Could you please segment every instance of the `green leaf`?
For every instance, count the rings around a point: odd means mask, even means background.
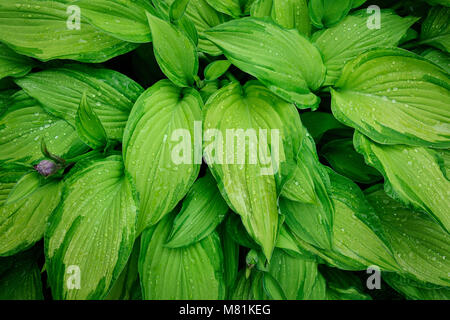
[[[448,243],[450,243],[450,238],[449,234],[442,230],[440,226],[423,214],[406,208],[400,203],[392,199],[383,191],[381,186],[377,186],[372,189],[367,191],[367,198],[376,210],[377,214],[381,221],[395,254],[395,258],[405,274],[409,277],[422,281],[429,282],[441,286],[449,286],[450,263],[448,258],[450,254]]]
[[[321,29],[325,27],[329,27],[334,25],[343,19],[348,13],[352,7],[354,1],[350,0],[341,0],[337,1],[333,0],[309,0],[309,16],[310,14],[312,24],[317,28]]]
[[[395,271],[399,268],[390,250],[388,241],[381,223],[375,213],[374,210],[367,201],[359,187],[350,180],[330,171],[331,190],[335,211],[333,223],[333,228],[332,249],[322,249],[311,245],[293,233],[298,244],[302,249],[316,254],[330,265],[346,270],[363,270],[372,265],[376,265],[384,270]]]
[[[276,249],[271,260],[268,273],[278,282],[287,300],[304,300],[311,299],[313,294],[314,288],[318,274],[317,263],[313,261],[307,260],[300,256],[287,254],[282,250]]]
[[[273,23],[270,19],[248,18],[243,18],[219,25],[205,32],[206,37],[217,45],[231,62],[243,71],[256,77],[271,90],[285,100],[296,103],[299,108],[317,107],[320,99],[309,90],[318,90],[324,80],[325,70],[320,53],[310,42],[307,38],[299,34],[297,30],[287,30]],[[299,60],[299,56],[304,57]]]
[[[44,299],[42,287],[41,274],[37,262],[28,255],[23,255],[5,258],[0,258],[0,270],[3,265],[11,263],[12,265],[4,271],[0,273],[0,300],[42,300]]]
[[[236,281],[238,275],[239,257],[240,250],[239,249],[239,243],[235,242],[231,235],[228,233],[224,224],[222,224],[219,233],[221,237],[221,241],[223,249],[224,262],[224,270],[223,274],[224,282],[226,286],[227,298],[229,297],[230,291],[234,285]]]
[[[49,181],[33,191],[29,196],[20,198],[10,203],[0,207],[0,256],[9,256],[28,248],[41,239],[47,226],[47,221],[50,215],[60,201],[62,184],[57,181]],[[20,184],[15,187],[15,193],[23,194],[27,193],[29,184],[34,186],[40,182],[40,175],[36,172],[26,175],[26,181],[19,179]]]
[[[149,229],[142,234],[141,251],[139,262],[139,271],[144,299],[155,300],[212,300],[223,299],[225,294],[225,286],[222,278],[223,268],[223,259],[221,246],[218,234],[215,232],[199,242],[183,248],[169,248],[164,245],[167,240],[172,226],[174,215],[169,213],[153,230]]]
[[[227,216],[225,223],[225,230],[228,235],[237,243],[241,246],[251,249],[256,250],[260,249],[255,242],[250,236],[243,225],[239,215],[230,212]]]
[[[450,179],[450,150],[448,149],[446,150],[436,150],[436,151],[441,158],[440,161],[441,170],[442,170],[445,176],[449,181]]]
[[[450,288],[446,287],[438,288],[422,288],[421,283],[408,279],[404,278],[397,274],[387,273],[383,274],[383,278],[390,286],[403,295],[408,299],[413,300],[450,300]]]
[[[335,171],[351,179],[356,182],[368,184],[382,180],[381,174],[375,169],[365,164],[364,159],[360,154],[355,151],[352,139],[337,139],[329,142],[322,147],[320,152],[323,157],[328,161]]]
[[[280,192],[281,196],[293,201],[300,202],[291,207],[291,211],[304,210],[308,211],[312,214],[308,223],[313,223],[314,226],[320,226],[314,231],[319,231],[319,233],[314,232],[306,237],[321,247],[329,247],[331,242],[331,230],[333,222],[333,205],[330,199],[328,191],[330,184],[328,174],[323,165],[319,162],[313,140],[306,131],[306,137],[297,155],[297,160],[294,168],[289,172]],[[296,221],[298,217],[291,216],[289,220],[288,224],[292,223],[292,227],[296,225],[295,230],[298,235],[305,233],[301,231],[303,222]]]
[[[386,144],[402,144],[446,148],[450,147],[450,107],[447,102],[450,98],[450,81],[448,76],[443,70],[419,56],[402,49],[377,49],[361,55],[346,66],[339,80],[336,85],[337,89],[332,91],[332,110],[335,117],[345,124],[353,127],[376,142]]]
[[[164,74],[175,84],[182,87],[188,87],[194,85],[194,76],[196,76],[198,71],[198,57],[195,45],[190,38],[176,27],[165,21],[151,14],[147,13],[148,22],[150,26],[153,39],[154,53],[157,61]]]
[[[90,104],[88,103],[86,93],[83,93],[79,107],[77,113],[75,120],[75,126],[78,134],[81,140],[94,149],[105,147],[108,141],[106,132],[100,120],[95,112],[92,108]]]
[[[206,102],[212,94],[214,94],[219,88],[219,81],[217,80],[213,80],[215,81],[206,82],[204,86],[199,91],[200,94],[204,102],[205,101]]]
[[[75,130],[70,124],[47,113],[41,105],[23,91],[20,91],[11,97],[9,106],[0,118],[0,162],[4,161],[19,162],[30,164],[45,158],[41,151],[41,140],[44,140],[50,152],[62,157],[81,154],[87,148],[79,138]]]
[[[4,165],[0,165],[0,208],[5,203],[8,198],[9,194],[19,180],[29,171],[28,167],[20,165],[13,165],[15,166],[7,165],[9,166]]]
[[[220,13],[210,6],[206,0],[190,0],[187,6],[185,14],[180,20],[178,24],[179,26],[183,26],[185,22],[182,20],[189,20],[195,27],[198,33],[198,50],[211,55],[217,56],[222,54],[221,50],[210,41],[204,37],[204,31],[222,23],[229,19],[227,15]],[[164,12],[168,11],[168,4],[173,3],[173,0],[153,0],[157,8]],[[164,13],[168,20],[168,13]]]
[[[131,253],[135,237],[137,206],[133,184],[125,172],[122,157],[113,155],[106,158],[98,158],[79,162],[65,179],[62,201],[50,219],[50,225],[45,234],[45,250],[47,271],[53,298],[69,300],[76,299],[103,299],[107,294],[125,266]]]
[[[311,260],[314,260],[309,253],[304,251],[300,249],[296,242],[294,238],[290,233],[291,232],[287,230],[286,225],[282,225],[279,234],[277,238],[276,247],[282,249],[289,254],[294,255],[292,254],[297,254]]]
[[[426,44],[437,48],[447,52],[448,54],[450,51],[450,7],[434,6],[429,12],[427,17],[423,23],[420,35],[420,44]]]
[[[359,7],[367,1],[368,0],[353,0],[352,5],[353,8],[355,8]],[[443,0],[445,1],[447,0]]]
[[[161,80],[143,93],[134,106],[125,130],[123,142],[123,150],[125,165],[135,181],[137,190],[140,195],[141,205],[141,213],[138,219],[138,233],[150,226],[155,224],[166,214],[173,210],[176,205],[186,194],[198,175],[201,162],[201,149],[199,150],[198,145],[201,141],[201,116],[201,110],[203,103],[198,92],[190,88],[181,88],[177,87],[167,80]]]
[[[228,60],[217,60],[207,65],[204,71],[205,80],[211,81],[217,79],[227,72],[231,64]]]
[[[360,279],[352,273],[333,268],[324,267],[320,269],[321,272],[324,276],[327,282],[327,300],[371,300],[371,298],[368,294],[362,293],[365,291]]]
[[[121,141],[126,122],[130,111],[135,101],[143,91],[141,86],[129,78],[117,72],[112,70],[70,64],[63,67],[51,69],[31,74],[16,81],[28,94],[39,101],[47,111],[56,116],[64,119],[75,127],[76,116],[83,93],[87,94],[87,101],[98,116],[104,127],[109,139]]]
[[[9,193],[8,197],[5,202],[5,205],[7,205],[25,198],[28,197],[38,190],[41,185],[41,180],[38,173],[34,172],[29,172],[21,177],[14,186]]]
[[[242,3],[244,3],[244,1],[236,0],[206,0],[211,7],[220,12],[231,16],[234,18],[238,18],[243,14],[242,7]]]
[[[418,19],[410,17],[403,18],[396,15],[391,11],[381,10],[381,29],[369,29],[367,25],[369,17],[366,10],[361,10],[347,17],[337,25],[314,34],[312,40],[319,49],[322,55],[327,72],[325,81],[323,85],[333,85],[339,77],[345,64],[364,52],[375,47],[392,47],[397,45],[410,27]]]
[[[186,197],[183,201],[183,205],[181,210],[175,218],[173,227],[166,246],[173,248],[187,246],[199,241],[211,234],[222,221],[229,208],[223,199],[213,177],[209,173],[206,176],[197,180],[189,191]]]
[[[134,244],[132,252],[125,267],[119,277],[115,282],[108,294],[105,298],[105,300],[141,300],[141,291],[138,270],[138,262],[140,250],[140,241],[136,240]]]
[[[65,0],[0,0],[0,40],[18,53],[45,61],[53,59],[70,59],[90,63],[106,61],[114,57],[128,52],[136,48],[135,44],[122,41],[97,30],[84,20],[80,11]]]
[[[199,35],[198,45],[198,49],[201,51],[214,56],[217,56],[222,54],[221,50],[204,36],[204,31],[207,30],[228,20],[228,16],[216,11],[215,9],[208,4],[206,0],[190,0],[185,14],[187,18],[194,23]]]
[[[286,224],[295,235],[301,238],[305,241],[320,248],[330,248],[332,239],[332,227],[328,220],[327,213],[319,206],[314,204],[310,204],[293,201],[284,198],[280,198],[280,210],[286,217]]]
[[[180,19],[183,16],[190,1],[191,0],[174,0],[170,6],[169,13],[170,21],[176,21]]]
[[[398,267],[392,257],[390,243],[387,238],[383,225],[373,209],[367,201],[359,187],[349,179],[339,175],[331,170],[329,170],[331,182],[331,189],[332,197],[336,206],[334,234],[335,245],[341,252],[350,257],[354,257],[367,265],[377,265],[386,270],[394,270]]]
[[[263,286],[264,290],[269,297],[270,299],[275,300],[287,300],[287,299],[283,291],[283,290],[277,280],[268,273],[264,273],[263,278]]]
[[[250,276],[247,279],[245,272],[245,270],[241,270],[238,276],[235,286],[232,291],[230,299],[233,300],[270,300],[264,289],[263,284],[263,280],[264,272],[258,271],[256,270],[251,272]]]
[[[308,9],[307,0],[256,0],[251,7],[251,16],[259,18],[269,16],[279,25],[287,29],[297,29],[299,33],[309,37],[311,30],[311,24]]]
[[[27,57],[18,54],[9,48],[5,45],[0,43],[0,79],[11,76],[14,77],[20,77],[24,76],[31,71],[34,64],[32,60]]]
[[[203,135],[205,159],[218,183],[221,192],[231,209],[240,215],[246,229],[254,240],[262,247],[266,257],[269,259],[275,243],[278,227],[277,193],[275,176],[281,164],[294,157],[294,150],[300,144],[298,130],[302,126],[294,105],[285,102],[257,82],[250,81],[243,88],[236,81],[218,91],[210,98],[205,106]]]
[[[430,61],[434,63],[450,74],[450,56],[449,54],[439,50],[430,48],[426,50],[421,54],[421,55]]]
[[[329,113],[321,112],[315,111],[317,112],[306,112],[301,114],[302,122],[316,142],[319,142],[325,133],[330,130],[341,129],[347,128],[343,124],[336,120],[336,119],[333,115]]]
[[[364,155],[366,162],[379,170],[385,178],[385,189],[388,194],[408,205],[428,213],[431,216],[448,232],[450,232],[450,216],[448,210],[450,206],[449,189],[450,191],[450,182],[444,175],[439,165],[435,151],[426,148],[418,147],[410,147],[402,145],[389,146],[376,144],[357,132],[354,138],[355,147],[357,151]]]
[[[144,0],[80,0],[75,3],[80,7],[82,16],[88,23],[113,37],[127,42],[140,43],[151,42],[151,37],[150,30],[145,12],[154,14],[155,10],[148,1]]]

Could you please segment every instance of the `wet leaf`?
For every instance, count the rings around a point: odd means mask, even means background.
[[[123,142],[123,151],[125,166],[135,182],[137,190],[140,195],[141,211],[138,220],[138,234],[148,227],[154,225],[173,209],[176,205],[186,194],[194,182],[198,175],[201,162],[201,152],[196,147],[201,141],[201,134],[194,130],[201,129],[201,110],[203,103],[199,94],[195,89],[177,87],[167,80],[161,80],[143,93],[134,106],[126,126]]]
[[[45,234],[45,250],[47,271],[53,297],[58,300],[89,299],[104,299],[124,268],[131,253],[136,234],[137,199],[131,179],[125,171],[121,156],[112,155],[106,158],[96,158],[79,162],[65,178],[62,201],[51,217],[50,225]]]

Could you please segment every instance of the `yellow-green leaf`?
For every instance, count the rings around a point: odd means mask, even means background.
[[[450,98],[450,78],[443,70],[419,56],[402,49],[376,49],[363,54],[345,66],[344,70],[332,93],[332,110],[335,117],[345,124],[353,127],[376,142],[384,144],[402,144],[443,148],[448,148],[450,144],[450,106],[447,102]]]
[[[53,59],[70,59],[85,62],[104,62],[114,57],[128,52],[136,48],[135,44],[122,41],[98,30],[85,21],[79,7],[66,0],[0,0],[0,40],[18,53],[45,61]]]
[[[143,233],[141,243],[141,251],[139,261],[139,271],[144,299],[153,300],[214,300],[223,299],[225,294],[225,288],[222,276],[223,270],[223,263],[222,250],[218,234],[214,232],[199,242],[183,248],[169,248],[164,245],[167,241],[173,223],[174,213],[167,215],[154,229],[149,229]]]
[[[375,143],[357,132],[354,138],[355,147],[357,151],[364,155],[366,162],[379,170],[385,176],[385,189],[388,194],[408,205],[416,208],[427,213],[437,221],[448,232],[450,232],[450,216],[449,212],[450,202],[450,182],[445,176],[438,162],[437,156],[434,150],[420,147],[410,147],[402,145],[387,146]]]
[[[197,177],[201,161],[201,149],[195,149],[195,144],[201,143],[201,133],[194,132],[195,127],[201,131],[201,110],[203,103],[198,92],[190,88],[179,88],[167,80],[161,80],[143,93],[134,106],[126,127],[123,142],[123,152],[125,165],[135,181],[137,190],[140,195],[141,211],[138,220],[138,234],[146,228],[155,224],[174,208],[179,201],[184,197]]]
[[[299,108],[317,107],[320,99],[310,91],[318,90],[324,80],[325,70],[321,55],[316,47],[306,38],[299,34],[297,30],[287,30],[274,23],[268,18],[257,18],[250,17],[230,21],[217,26],[205,32],[206,37],[222,49],[227,58],[240,69],[254,76],[275,93],[289,102],[295,102]],[[299,60],[299,56],[304,57]]]
[[[53,298],[58,300],[87,299],[103,299],[107,294],[125,266],[132,251],[136,233],[137,198],[131,180],[125,171],[121,156],[114,155],[106,158],[95,158],[79,162],[65,178],[63,196],[60,204],[50,219],[50,225],[45,234],[45,249],[47,273],[52,292]]]

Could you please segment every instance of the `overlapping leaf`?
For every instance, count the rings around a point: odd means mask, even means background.
[[[311,32],[311,24],[306,0],[256,0],[251,7],[251,16],[258,17],[270,17],[281,26],[287,29],[297,29],[299,33],[304,35],[309,36]]]
[[[326,279],[326,295],[328,300],[371,300],[371,298],[368,294],[364,293],[364,289],[360,279],[355,275],[349,272],[344,271],[334,268],[325,267],[320,269],[321,273]]]
[[[83,18],[93,26],[118,39],[130,42],[142,43],[151,41],[151,34],[146,15],[146,11],[152,14],[155,14],[155,9],[151,6],[149,1],[143,0],[90,0],[80,0],[75,3],[80,7]]]
[[[214,232],[199,242],[183,248],[169,248],[165,246],[172,227],[174,213],[167,215],[154,229],[147,229],[142,235],[139,263],[139,271],[144,299],[157,300],[212,300],[223,299],[225,294],[225,286],[222,278],[223,268],[223,258],[218,234]]]
[[[204,52],[216,56],[221,54],[221,50],[219,49],[212,43],[204,37],[203,32],[208,29],[224,22],[228,19],[226,15],[214,10],[214,8],[210,6],[206,0],[189,0],[184,16],[180,20],[180,25],[186,24],[185,20],[187,19],[191,21],[195,27],[198,33],[198,49]],[[158,8],[161,8],[166,1],[169,5],[174,2],[171,0],[154,0],[154,2]]]
[[[10,76],[16,77],[20,77],[25,75],[30,72],[33,66],[33,61],[27,57],[19,55],[5,45],[0,43],[0,79]]]
[[[153,39],[154,53],[157,61],[161,69],[170,80],[177,85],[183,87],[188,87],[193,85],[194,79],[198,71],[198,56],[195,45],[189,37],[177,27],[151,14],[147,13],[148,22],[149,22]]]
[[[87,101],[86,93],[84,93],[81,100],[80,105],[78,109],[75,121],[75,126],[80,139],[84,141],[88,145],[92,148],[96,149],[97,148],[106,146],[107,142],[107,136],[102,124],[100,120],[93,110],[91,106]]]
[[[346,127],[340,122],[335,119],[333,115],[329,113],[321,112],[315,111],[317,112],[306,112],[301,114],[302,122],[307,129],[309,133],[313,138],[315,142],[319,142],[326,132],[332,130],[337,131],[343,129],[352,129]]]
[[[430,45],[442,50],[446,51],[448,54],[450,51],[450,7],[445,7],[437,6],[432,8],[429,12],[427,17],[423,23],[420,36],[420,43]]]
[[[352,139],[338,139],[329,142],[321,148],[321,155],[328,161],[335,171],[357,182],[368,184],[381,180],[381,175],[378,171],[371,167],[366,165],[362,156],[355,151]]]
[[[435,49],[431,48],[429,49],[424,51],[421,55],[432,62],[439,66],[443,69],[449,74],[450,74],[450,56],[449,54],[442,51]]]
[[[442,287],[436,286],[435,288],[429,287],[424,287],[422,283],[407,279],[395,274],[387,273],[389,274],[383,274],[383,278],[390,286],[403,295],[408,299],[413,300],[450,300],[450,289],[447,287]]]
[[[248,278],[246,275],[245,270],[241,270],[239,274],[231,295],[231,300],[268,300],[269,298],[263,287],[263,279],[264,273],[256,270],[252,272]]]
[[[433,283],[439,286],[449,286],[450,263],[448,257],[450,253],[449,245],[450,237],[440,226],[423,214],[406,208],[400,203],[387,196],[380,186],[367,191],[367,198],[376,210],[395,254],[395,258],[405,274],[408,276],[421,281]]]
[[[353,4],[353,0],[342,0],[338,1],[330,0],[309,0],[309,12],[313,25],[318,28],[330,27],[337,23],[345,17],[351,9]]]
[[[9,106],[3,115],[0,116],[0,161],[18,161],[31,164],[45,157],[41,151],[41,141],[43,140],[51,153],[60,156],[73,156],[82,153],[86,148],[71,125],[65,121],[48,114],[38,102],[23,91],[18,91],[11,99]]]
[[[397,45],[408,29],[417,19],[409,17],[403,18],[398,16],[391,11],[382,11],[380,16],[381,22],[380,29],[367,27],[369,15],[366,13],[366,9],[355,13],[347,17],[338,24],[328,29],[318,32],[313,35],[312,39],[319,49],[322,55],[327,72],[324,85],[333,85],[339,77],[345,64],[364,52],[375,47],[391,47]]]
[[[175,218],[172,230],[166,246],[173,248],[186,246],[201,240],[211,234],[222,221],[229,208],[223,199],[213,177],[209,173],[206,176],[197,180],[192,187],[183,201],[183,205],[181,210]]]
[[[86,93],[88,102],[101,121],[109,138],[115,140],[121,140],[127,119],[132,106],[143,90],[141,86],[121,73],[112,70],[78,65],[66,65],[66,66],[47,70],[32,74],[17,80],[17,84],[23,88],[28,94],[40,102],[45,109],[50,113],[65,120],[74,126],[77,112],[83,93]]]
[[[445,230],[450,231],[450,217],[448,209],[450,206],[450,199],[449,194],[450,186],[450,182],[445,176],[439,164],[435,151],[426,148],[418,147],[411,147],[400,145],[389,146],[377,144],[360,134],[355,134],[354,142],[357,151],[364,155],[367,163],[377,168],[385,176],[385,189],[388,194],[408,205],[414,207],[427,213],[440,223]]]
[[[310,90],[318,90],[324,79],[325,70],[320,53],[316,47],[311,44],[309,40],[299,34],[297,30],[287,30],[275,24],[268,19],[250,17],[231,21],[215,27],[205,32],[206,37],[222,49],[225,55],[234,65],[257,78],[276,94],[290,102],[295,102],[299,108],[317,107],[319,100]],[[299,60],[299,56],[304,57]]]
[[[216,10],[220,12],[231,16],[235,18],[238,18],[243,14],[242,9],[242,4],[246,2],[245,1],[233,0],[206,0],[208,4]]]
[[[318,270],[318,266],[316,262],[307,260],[297,255],[290,255],[280,249],[276,249],[271,260],[268,272],[277,280],[287,300],[308,300],[312,298],[316,299],[321,297],[314,297],[315,286],[319,276]],[[326,297],[322,297],[323,300]]]
[[[307,225],[313,221],[318,222],[317,229],[310,233],[306,232],[310,234],[307,238],[322,247],[329,247],[331,242],[331,232],[333,221],[334,208],[328,192],[330,185],[328,174],[325,168],[319,161],[315,149],[315,145],[313,140],[305,130],[305,138],[296,156],[296,163],[285,178],[280,195],[290,200],[300,202],[296,204],[292,203],[288,211],[295,212],[308,211],[312,214]],[[307,228],[300,223],[297,219],[301,218],[295,214],[290,216],[288,224],[292,223],[296,225],[295,232],[300,232],[301,229],[306,230]],[[296,235],[305,234],[302,231]]]
[[[333,247],[330,249],[322,249],[312,245],[307,242],[300,237],[292,233],[301,249],[314,253],[331,265],[344,270],[362,270],[371,265],[376,265],[385,270],[395,271],[399,269],[393,257],[383,228],[373,209],[365,199],[359,187],[349,180],[330,171],[332,197],[335,209],[333,225],[333,236],[332,241]]]

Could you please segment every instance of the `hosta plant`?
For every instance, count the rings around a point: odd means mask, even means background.
[[[261,0],[0,0],[0,299],[149,299],[207,300],[212,299],[364,300],[373,299],[450,299],[450,1],[441,0],[369,1]]]

